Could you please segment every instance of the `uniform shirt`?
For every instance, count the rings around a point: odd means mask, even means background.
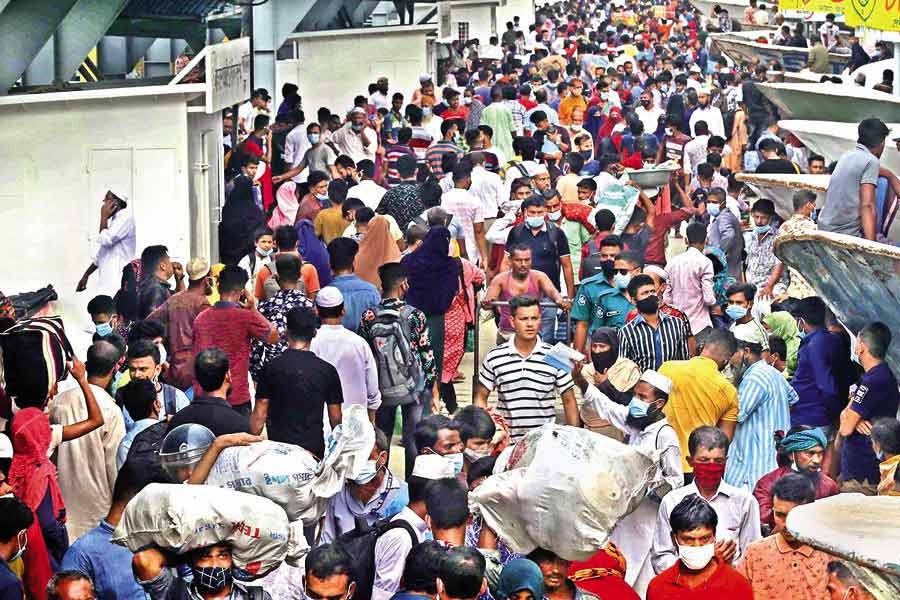
[[[851,398],[849,408],[858,414],[862,419],[872,422],[883,417],[896,418],[899,402],[897,381],[888,365],[884,363],[880,363],[862,375],[858,386]],[[841,454],[841,480],[845,481],[849,480],[866,481],[875,485],[880,481],[879,462],[871,446],[871,437],[855,432],[845,438]]]
[[[144,591],[135,579],[132,569],[132,553],[125,547],[112,543],[114,528],[106,519],[102,519],[96,526],[81,537],[66,551],[60,566],[60,570],[73,570],[85,574],[93,582],[96,600],[142,600],[146,598]]]
[[[658,371],[672,380],[673,388],[668,401],[663,410],[678,435],[683,455],[687,455],[688,445],[688,437],[693,430],[702,425],[716,426],[720,420],[736,422],[738,418],[738,403],[737,392],[733,385],[724,378],[713,360],[701,355],[687,360],[665,362]],[[683,459],[683,468],[685,472],[692,472],[692,467]]]
[[[612,327],[618,329],[625,325],[627,314],[634,306],[618,289],[609,284],[603,274],[599,274],[582,279],[571,312],[571,318],[575,321],[588,321],[588,336],[598,327]]]
[[[760,477],[777,467],[776,456],[776,445],[773,435],[775,431],[788,431],[790,427],[790,406],[797,402],[797,395],[782,373],[761,359],[744,370],[738,389],[738,425],[728,452],[725,480],[730,484],[751,491]]]
[[[836,558],[805,544],[793,549],[780,533],[751,543],[747,548],[746,553],[736,566],[737,570],[748,579],[752,587],[754,600],[781,600],[787,598],[798,600],[820,600],[828,597],[827,584],[827,564]]]
[[[381,403],[381,394],[379,389],[378,370],[372,351],[366,342],[361,337],[339,325],[322,324],[310,345],[310,351],[335,367],[340,378],[343,395],[343,406],[360,405],[371,411],[377,410]]]
[[[711,577],[701,585],[695,588],[688,588],[681,578],[681,567],[680,562],[659,575],[650,582],[646,596],[647,600],[721,600],[725,598],[729,600],[754,600],[753,591],[749,583],[741,574],[731,567],[721,562],[718,558],[713,558],[720,564]]]
[[[690,356],[687,341],[691,334],[688,322],[684,319],[678,318],[659,312],[659,324],[654,328],[639,314],[619,330],[619,340],[620,344],[619,355],[630,359],[636,363],[642,372],[649,369],[658,370],[663,362],[671,360],[687,360]]]
[[[123,268],[135,257],[136,249],[136,242],[135,225],[132,212],[127,209],[121,209],[107,219],[107,228],[90,238],[92,254],[91,259],[93,264],[98,267],[98,293],[102,293],[112,295],[120,288]]]
[[[755,498],[748,492],[729,485],[723,481],[714,495],[708,502],[717,513],[716,541],[735,540],[737,548],[734,561],[741,558],[749,545],[761,537],[759,506]],[[659,508],[657,526],[655,531],[651,558],[654,569],[658,574],[676,564],[678,560],[677,549],[672,540],[669,520],[672,511],[679,502],[690,495],[701,495],[694,482],[680,488],[670,491],[662,500]]]
[[[551,351],[551,346],[539,340],[528,356],[522,356],[516,348],[514,335],[509,341],[491,350],[487,355],[479,371],[479,382],[489,391],[498,390],[497,413],[509,421],[512,440],[517,440],[533,429],[556,420],[556,394],[562,395],[575,386],[570,374],[547,363],[543,358]]]

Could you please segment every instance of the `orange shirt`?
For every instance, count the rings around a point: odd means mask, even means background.
[[[751,582],[755,600],[780,600],[784,598],[819,600],[828,598],[827,585],[827,564],[835,557],[803,544],[794,550],[779,533],[749,544],[735,568]]]
[[[307,263],[303,263],[301,267],[301,277],[306,288],[306,293],[310,298],[319,291],[320,285],[316,268],[311,264]],[[264,288],[265,282],[272,274],[268,267],[264,267],[259,270],[256,277],[254,289],[254,294],[257,300],[261,300],[265,299],[265,292]]]

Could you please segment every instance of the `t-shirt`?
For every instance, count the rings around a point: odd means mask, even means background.
[[[336,368],[309,351],[289,349],[280,356],[267,363],[260,375],[257,390],[257,398],[268,399],[267,433],[270,440],[299,445],[320,458],[324,456],[323,410],[326,404],[342,404],[343,396],[340,380]]]
[[[311,171],[322,171],[331,176],[331,172],[329,167],[335,164],[336,156],[334,151],[327,144],[322,144],[309,148],[304,157],[307,167]]]
[[[877,185],[879,169],[879,159],[860,143],[855,148],[841,156],[832,175],[826,194],[825,203],[819,215],[817,223],[820,230],[861,237],[860,200],[859,187],[863,184]]]
[[[350,223],[343,218],[342,212],[342,208],[338,206],[333,206],[319,212],[314,222],[314,227],[316,235],[321,238],[324,243],[328,244],[334,239],[341,236],[343,232]]]
[[[561,258],[570,254],[569,244],[564,231],[555,225],[548,223],[535,235],[525,223],[515,227],[509,232],[505,247],[509,249],[516,245],[523,244],[531,248],[532,256],[532,268],[546,274],[554,284],[556,288],[560,289]]]
[[[786,159],[776,158],[778,159],[767,159],[761,162],[755,171],[755,173],[764,174],[795,174],[799,173],[798,167],[793,163]]]
[[[169,424],[170,429],[184,424],[195,423],[205,426],[217,436],[241,432],[249,433],[249,419],[235,410],[223,399],[209,396],[195,397],[190,405],[179,411],[173,416]]]
[[[211,308],[199,314],[194,323],[194,348],[195,354],[208,348],[215,347],[222,349],[228,355],[232,380],[232,387],[227,401],[233,406],[241,405],[250,401],[248,377],[250,346],[251,340],[255,338],[266,338],[273,326],[255,310],[249,310],[232,303],[220,301]],[[195,392],[199,394],[200,390],[195,385]]]
[[[0,559],[0,600],[22,600],[24,597],[22,582],[12,571],[5,560]]]
[[[881,363],[863,374],[858,386],[851,399],[850,408],[866,420],[873,421],[882,417],[895,418],[900,402],[896,379],[887,363]],[[880,479],[878,460],[871,446],[871,437],[855,432],[845,438],[841,456],[841,480],[847,480],[868,481],[876,485]]]

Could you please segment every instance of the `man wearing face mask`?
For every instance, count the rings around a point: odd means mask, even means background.
[[[156,390],[157,396],[162,406],[160,418],[169,417],[189,405],[189,401],[184,393],[173,386],[160,381],[162,357],[160,351],[161,345],[156,344],[151,338],[129,339],[126,362],[131,380],[144,379],[152,382]],[[126,430],[130,430],[134,422],[125,410],[124,412]],[[117,402],[121,405],[120,401],[117,397]]]
[[[691,336],[689,324],[686,319],[676,317],[660,312],[660,301],[656,284],[649,275],[637,274],[631,280],[627,288],[628,294],[635,303],[638,315],[619,331],[620,351],[622,355],[634,361],[642,371],[659,368],[663,362],[671,360],[686,360],[690,358],[688,341]]]
[[[331,140],[340,154],[348,155],[355,163],[367,159],[375,161],[378,145],[377,132],[366,124],[367,118],[366,109],[355,106],[349,113],[347,123],[332,135]]]
[[[640,104],[635,110],[635,114],[644,126],[644,129],[647,133],[654,134],[659,127],[659,120],[664,114],[663,110],[653,104],[652,93],[649,91],[644,91],[640,96]]]
[[[634,394],[627,406],[614,402],[601,390],[607,376],[598,373],[593,376],[593,381],[587,381],[581,374],[581,369],[576,367],[575,382],[581,389],[585,402],[591,403],[593,411],[627,436],[627,445],[644,450],[661,452],[659,459],[663,480],[658,482],[658,489],[648,494],[637,508],[617,524],[611,539],[625,556],[627,568],[626,582],[642,594],[654,574],[650,561],[651,542],[656,523],[659,506],[659,499],[669,491],[683,486],[683,476],[680,457],[681,453],[678,439],[662,411],[668,400],[672,387],[672,381],[653,370],[644,371],[634,389]]]
[[[24,595],[21,581],[10,568],[9,564],[18,561],[26,549],[27,545],[27,529],[34,523],[34,515],[31,509],[14,497],[1,497],[0,502],[0,597],[12,600],[24,600]]]
[[[306,219],[314,222],[318,214],[322,209],[330,206],[328,194],[329,180],[329,175],[323,171],[314,171],[309,173],[307,180],[308,188],[308,193],[302,198],[296,216],[296,222]]]
[[[768,335],[762,324],[753,314],[754,299],[757,295],[756,288],[752,283],[739,283],[728,288],[725,293],[728,303],[725,310],[726,314],[732,321],[729,330],[735,335],[736,339],[748,341],[756,341],[761,344],[764,354],[763,358],[768,358]]]
[[[457,476],[464,471],[465,462],[463,452],[466,446],[460,437],[459,425],[447,417],[437,414],[428,416],[418,423],[415,430],[415,442],[420,456],[433,454],[443,457],[452,468],[453,476]]]
[[[482,458],[490,457],[495,454],[495,445],[506,436],[507,432],[498,429],[490,413],[486,409],[472,405],[459,409],[452,420],[458,425],[460,438],[464,446],[463,453],[466,463],[467,474],[469,467]],[[499,438],[495,443],[495,436]]]
[[[649,583],[646,600],[668,600],[676,598],[728,598],[732,600],[752,600],[754,596],[750,583],[724,560],[716,554],[717,532],[721,530],[721,517],[707,501],[696,495],[690,495],[682,499],[671,511],[671,516],[661,523],[656,537],[665,536],[677,551],[677,559],[672,566],[662,572]]]
[[[618,329],[625,324],[627,314],[634,306],[625,295],[630,278],[630,273],[639,269],[639,265],[635,264],[629,259],[618,259],[622,244],[618,236],[611,235],[601,240],[599,258],[603,271],[583,278],[573,305],[571,317],[575,322],[574,349],[584,352],[589,334],[601,327],[612,327]],[[584,263],[587,276],[587,263],[594,258],[585,258]],[[623,272],[617,274],[617,268]]]
[[[760,290],[760,297],[771,297],[776,283],[783,283],[786,287],[790,284],[788,274],[783,269],[775,270],[781,263],[774,253],[774,240],[776,236],[776,231],[772,224],[775,213],[774,203],[770,200],[764,198],[756,201],[751,208],[751,215],[754,225],[753,234],[746,249],[746,281],[753,284]]]
[[[720,429],[703,425],[692,432],[688,444],[688,461],[693,470],[693,481],[682,487],[669,492],[661,501],[652,547],[652,564],[657,575],[677,564],[678,559],[682,557],[683,543],[669,535],[666,526],[679,503],[690,497],[698,497],[708,503],[717,515],[717,524],[713,528],[706,544],[710,544],[708,561],[715,553],[717,560],[729,565],[742,556],[747,546],[761,537],[758,503],[752,495],[723,481],[727,458],[729,439]]]
[[[759,478],[776,467],[776,446],[772,431],[786,431],[790,426],[790,408],[797,400],[797,395],[782,374],[763,359],[768,353],[767,343],[768,339],[764,331],[746,330],[736,336],[739,348],[730,361],[736,373],[735,382],[738,387],[738,422],[727,464],[725,480],[730,484],[748,491],[752,490]]]

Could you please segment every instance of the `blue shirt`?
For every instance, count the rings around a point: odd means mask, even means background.
[[[97,600],[145,600],[147,596],[135,579],[132,569],[132,553],[126,548],[110,542],[115,528],[104,519],[94,528],[78,539],[67,551],[61,564],[61,570],[73,570],[83,573],[93,581]]]
[[[136,436],[149,427],[159,422],[160,420],[153,418],[139,420],[133,423],[132,427],[125,435],[119,445],[116,458],[117,462],[117,468],[121,469],[126,461],[129,450]]]
[[[362,315],[367,309],[377,307],[381,300],[380,294],[375,286],[353,274],[345,274],[334,277],[330,284],[340,290],[344,300],[345,314],[342,320],[342,325],[347,329],[356,333],[358,331]]]
[[[773,433],[779,430],[786,432],[790,427],[790,406],[797,402],[798,396],[782,374],[763,360],[759,360],[745,370],[738,386],[738,424],[734,438],[729,448],[724,479],[730,485],[752,491],[760,477],[778,468],[776,460],[776,446]]]
[[[0,600],[22,600],[24,596],[22,583],[9,567],[6,561],[0,558]]]
[[[799,397],[791,412],[791,426],[805,425],[813,427],[828,426],[832,425],[842,407],[835,370],[840,368],[842,348],[840,338],[820,327],[806,335],[800,342],[797,367],[791,384]]]
[[[863,374],[852,397],[849,408],[859,414],[861,418],[870,422],[884,417],[895,418],[900,402],[896,378],[886,363],[881,363]],[[841,454],[841,480],[867,481],[876,485],[880,481],[879,462],[871,446],[871,437],[855,432],[845,438]]]

